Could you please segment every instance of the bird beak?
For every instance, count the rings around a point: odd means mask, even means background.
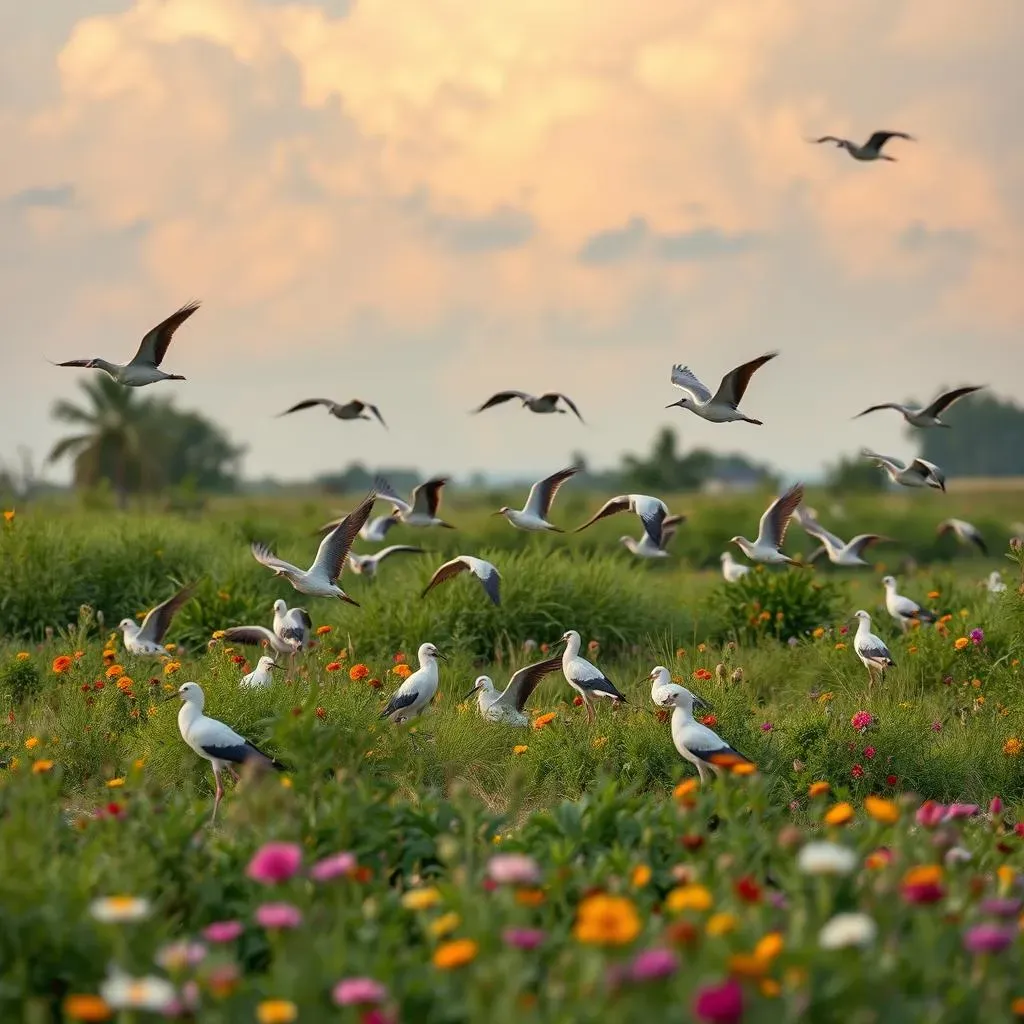
[[[446,662],[449,660],[447,656],[439,651],[435,651],[435,657],[442,660]]]
[[[670,408],[683,405],[682,400],[675,402],[668,405],[664,408]]]
[[[557,640],[549,644],[549,647],[553,648],[561,645],[567,642],[566,637],[562,636]]]
[[[481,688],[478,684],[472,688],[461,700],[464,701],[468,699]]]
[[[279,669],[283,667],[279,665],[279,664],[275,662],[271,662],[268,667],[272,669]]]
[[[495,511],[490,514],[492,517],[496,516],[500,516],[504,514],[499,510],[496,510],[498,511]]]

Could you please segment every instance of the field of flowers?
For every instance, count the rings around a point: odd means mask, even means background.
[[[709,571],[632,564],[625,552],[530,550],[489,540],[505,581],[503,608],[486,606],[470,580],[419,600],[422,579],[442,556],[403,565],[355,593],[362,609],[311,604],[319,642],[266,690],[240,691],[238,681],[260,652],[224,644],[215,631],[238,622],[265,622],[273,598],[292,594],[222,547],[227,524],[125,520],[105,550],[87,516],[44,517],[27,513],[6,522],[0,542],[0,619],[7,624],[0,654],[0,1020],[41,1021],[192,1019],[205,1022],[634,1021],[658,1012],[693,1021],[1001,1021],[1024,1017],[1021,926],[1024,921],[1024,730],[1020,566],[1002,556],[950,563],[901,575],[904,590],[937,612],[938,626],[899,634],[880,610],[879,573],[760,572],[733,589]],[[601,706],[592,726],[560,677],[546,679],[530,702],[532,725],[522,731],[483,722],[463,697],[483,670],[499,685],[569,627],[579,628],[594,659],[631,700],[628,707]],[[212,775],[177,735],[175,690],[186,679],[202,683],[209,713],[251,738],[289,767],[284,774],[242,773],[211,827]],[[651,706],[646,675],[659,663],[712,703],[707,721],[758,767],[701,789],[672,745],[665,713]],[[132,659],[109,628],[205,570],[198,598],[175,619],[165,660]],[[406,728],[378,721],[379,711],[425,639],[450,655],[432,711]],[[897,664],[872,692],[850,647],[852,611],[869,609]],[[1004,567],[1008,591],[992,598],[976,584],[992,568]],[[302,526],[283,526],[292,550],[310,542]],[[117,545],[141,556],[118,566]]]

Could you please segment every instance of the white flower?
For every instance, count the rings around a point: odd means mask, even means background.
[[[831,842],[819,841],[808,843],[801,848],[798,855],[798,867],[803,873],[815,875],[843,875],[851,873],[856,868],[857,856],[850,848]]]
[[[856,946],[866,946],[873,942],[877,935],[877,925],[868,915],[860,913],[841,913],[836,915],[827,922],[819,933],[819,943],[822,948],[833,950]]]
[[[115,1009],[137,1009],[161,1013],[176,1002],[176,991],[174,986],[166,979],[155,976],[145,976],[137,979],[117,971],[100,985],[100,994],[109,1006]]]
[[[143,920],[149,916],[151,911],[151,904],[145,899],[129,896],[113,896],[96,899],[90,905],[90,913],[96,920],[106,923],[120,923],[135,922]]]

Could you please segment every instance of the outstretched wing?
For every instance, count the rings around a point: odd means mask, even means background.
[[[889,540],[885,537],[880,535],[867,534],[863,535],[858,535],[851,539],[848,546],[850,553],[857,557],[862,557],[863,553],[871,544]]]
[[[159,366],[165,355],[174,334],[178,327],[198,309],[200,304],[197,300],[185,305],[155,327],[144,336],[136,353],[130,363],[137,364],[151,364]]]
[[[959,388],[945,393],[936,398],[929,406],[922,411],[922,415],[936,417],[958,400],[983,388],[985,386],[969,386]]]
[[[628,495],[620,495],[608,500],[592,517],[583,524],[576,528],[575,532],[580,532],[599,520],[611,515],[628,510],[630,504]]]
[[[771,352],[750,361],[732,370],[724,376],[714,397],[713,402],[723,402],[736,407],[742,398],[754,372],[766,363],[777,356],[779,352]]]
[[[505,689],[496,702],[513,706],[517,710],[522,712],[528,700],[543,678],[561,667],[561,655],[523,667],[514,673]]]
[[[425,553],[423,548],[407,545],[392,545],[379,550],[373,557],[379,562],[397,553]]]
[[[275,556],[267,546],[259,542],[251,542],[250,550],[254,558],[263,565],[273,570],[280,571],[286,574],[294,574],[303,572],[298,567]]]
[[[675,535],[679,527],[686,519],[686,515],[672,515],[665,518],[662,524],[661,533],[661,539],[659,547],[664,551]]]
[[[363,403],[364,407],[370,411],[387,430],[388,428],[377,406],[369,403]]]
[[[879,151],[886,142],[892,138],[898,138],[910,141],[914,141],[913,137],[907,133],[895,131],[875,131],[868,140],[864,148]]]
[[[459,556],[443,564],[435,571],[430,580],[422,592],[420,597],[425,597],[428,592],[435,587],[461,573],[470,570],[470,566],[462,557]]]
[[[574,402],[566,395],[562,393],[549,393],[541,397],[552,397],[556,400],[560,398],[571,410],[581,422],[585,422]]]
[[[282,416],[299,411],[318,406],[324,406],[329,409],[334,407],[335,403],[331,400],[319,398],[315,398],[302,401],[281,413],[277,416]]]
[[[815,517],[811,515],[805,506],[801,505],[793,512],[793,517],[801,528],[809,535],[838,550],[844,546],[844,542],[837,536],[826,530]]]
[[[795,510],[803,500],[803,485],[798,483],[773,502],[760,519],[757,545],[770,544],[777,549],[782,547],[790,520]]]
[[[372,490],[356,508],[345,517],[340,524],[325,537],[319,546],[316,557],[310,569],[310,574],[323,573],[331,583],[335,582],[340,574],[345,563],[352,544],[371,512],[377,496]]]
[[[573,466],[557,472],[544,479],[533,484],[529,493],[524,511],[542,519],[546,519],[553,501],[558,491],[564,482],[579,472],[579,467]]]
[[[374,483],[375,490],[379,499],[390,503],[405,515],[412,511],[412,506],[403,499],[397,496],[394,489],[387,480],[379,476]]]
[[[446,477],[437,477],[429,480],[413,489],[412,494],[412,507],[414,512],[425,514],[432,518],[436,517],[437,510],[440,504],[441,491],[448,481]]]
[[[138,636],[142,639],[157,643],[161,642],[177,610],[190,599],[196,586],[194,582],[185,586],[175,595],[150,611],[143,620]]]
[[[687,393],[698,403],[703,405],[710,401],[712,397],[711,392],[687,366],[676,364],[672,369],[670,380],[673,385]]]
[[[243,626],[231,627],[223,631],[223,639],[235,643],[240,643],[244,645],[261,646],[265,644],[272,647],[276,650],[283,646],[282,639],[275,634],[271,630],[261,626],[251,625],[253,626]]]
[[[855,415],[853,418],[859,418],[869,413],[876,411],[888,409],[894,409],[902,412],[904,411],[903,407],[895,403],[881,403],[883,404],[874,405]]]
[[[532,396],[520,391],[510,390],[496,393],[478,408],[471,412],[478,413],[515,398],[525,401],[529,400]]]

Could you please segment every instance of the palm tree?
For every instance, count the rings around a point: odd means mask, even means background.
[[[134,390],[120,385],[103,374],[81,384],[89,402],[84,407],[65,400],[58,401],[51,412],[56,420],[83,428],[82,432],[62,439],[55,444],[48,457],[51,462],[70,455],[74,460],[74,481],[76,486],[92,487],[105,479],[111,482],[121,508],[126,506],[130,494],[158,486],[163,478],[160,462],[147,453],[147,444],[154,434],[150,400],[139,399]]]

